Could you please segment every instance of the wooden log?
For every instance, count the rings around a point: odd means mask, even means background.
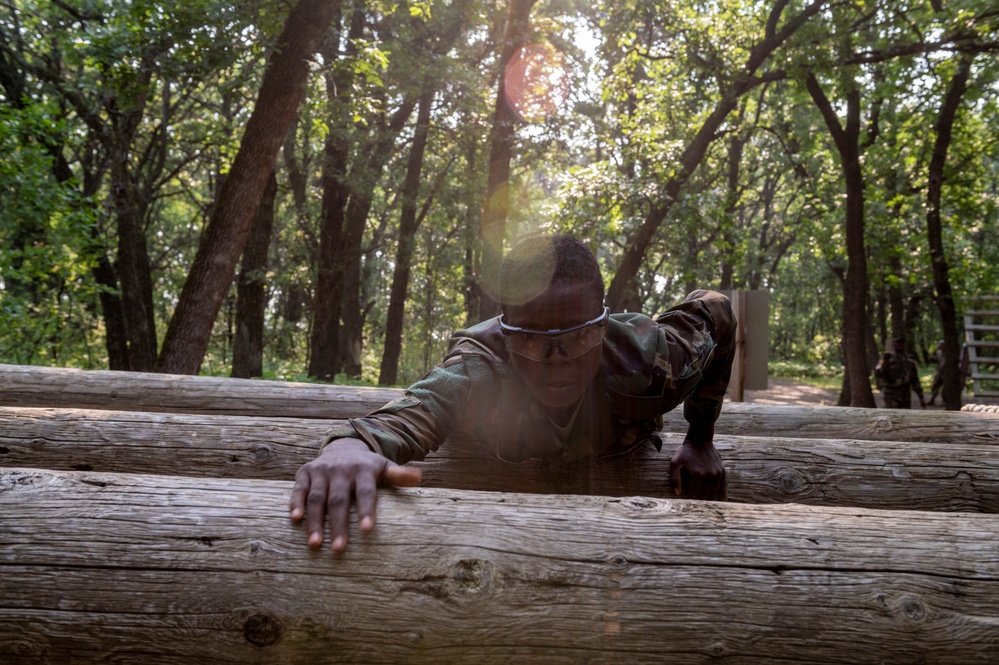
[[[209,377],[0,365],[0,406],[54,407],[303,418],[346,418],[364,415],[402,394],[401,389],[375,388]],[[736,435],[872,440],[967,442],[970,438],[999,442],[999,413],[982,413],[799,406],[781,406],[730,402],[725,404],[715,431]],[[666,431],[685,432],[686,424],[679,409],[666,415]]]
[[[951,411],[907,410],[875,408],[774,405],[743,403],[725,403],[715,431],[738,435],[849,439],[871,441],[921,441],[942,443],[975,441],[980,442],[999,442],[999,414]],[[665,415],[665,431],[683,433],[687,425],[679,409]]]
[[[770,506],[630,498],[550,496],[423,489],[389,491],[381,498],[378,528],[363,536],[355,532],[346,554],[307,549],[303,529],[286,519],[287,482],[9,469],[0,473],[0,648],[5,663],[126,662],[187,663],[435,663],[478,662],[559,663],[762,662],[777,658],[783,663],[991,663],[999,651],[999,517],[800,506]]]
[[[87,370],[9,365],[0,365],[0,405],[102,409],[151,412],[168,412],[309,418],[340,418],[359,417],[374,410],[402,394],[402,389],[363,387],[247,379],[99,370]]]
[[[292,479],[299,466],[317,455],[319,444],[332,421],[124,412],[0,407],[0,466],[220,477]],[[754,503],[782,503],[791,501],[811,504],[949,511],[999,512],[999,458],[994,445],[969,443],[867,442],[716,435],[716,444],[727,468],[730,500]],[[425,461],[414,464],[424,470],[423,486],[478,490],[576,494],[672,496],[668,478],[669,459],[683,436],[665,435],[662,453],[650,448],[634,458],[592,467],[544,466],[534,460],[515,465],[497,461],[481,448],[466,440],[452,440]]]

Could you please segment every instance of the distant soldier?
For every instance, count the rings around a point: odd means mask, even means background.
[[[944,342],[939,341],[935,353],[935,358],[936,366],[931,387],[931,396],[928,403],[930,405],[934,405],[936,397],[942,389],[944,378],[945,355],[943,350]]]
[[[885,408],[911,409],[911,391],[915,392],[922,408],[926,409],[926,403],[919,379],[916,363],[907,353],[906,341],[903,337],[896,337],[893,343],[894,353],[885,353],[875,368],[875,376],[882,389]]]

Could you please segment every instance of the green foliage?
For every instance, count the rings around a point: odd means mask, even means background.
[[[790,360],[776,360],[770,362],[768,367],[769,375],[776,379],[786,380],[829,389],[840,389],[843,379],[843,367],[840,363],[828,364]]]
[[[102,349],[97,302],[97,288],[91,275],[96,259],[91,233],[98,214],[92,203],[80,197],[72,182],[58,183],[52,175],[52,158],[48,145],[57,140],[62,129],[51,118],[51,110],[38,106],[28,106],[21,110],[0,106],[0,151],[5,157],[0,164],[0,278],[0,357],[7,363],[99,367],[107,361]]]
[[[22,76],[21,100],[2,82],[0,113],[0,362],[103,366],[106,361],[100,294],[92,273],[98,259],[117,260],[115,193],[108,175],[112,152],[125,161],[122,182],[141,204],[157,327],[164,329],[180,294],[221,180],[229,170],[288,4],[202,0],[185,2],[95,0],[76,7],[77,17],[58,5],[28,0],[0,8],[4,60]],[[873,337],[888,321],[877,311],[892,290],[924,303],[913,319],[917,344],[938,338],[925,220],[927,173],[935,133],[934,120],[957,51],[915,48],[921,39],[962,39],[962,49],[997,38],[995,21],[978,2],[931,3],[874,1],[826,6],[772,56],[764,69],[772,79],[740,97],[684,184],[644,258],[630,304],[650,313],[667,307],[693,287],[765,288],[771,293],[771,373],[838,386],[845,250],[842,170],[837,150],[802,82],[813,71],[834,100],[853,90],[862,96],[862,122],[869,130],[863,156]],[[428,84],[437,90],[418,203],[428,202],[417,237],[407,303],[399,382],[408,385],[441,358],[451,331],[468,324],[466,306],[481,255],[476,235],[486,184],[505,3],[471,2],[463,34],[446,53],[429,56],[455,13],[455,2],[422,1],[344,4],[342,21],[315,60],[306,98],[277,165],[279,188],[266,282],[265,377],[305,381],[313,304],[326,295],[315,291],[329,141],[346,148],[333,170],[349,190],[375,183],[362,245],[363,383],[377,380],[398,232],[401,189],[413,130],[411,119],[394,143],[386,169],[372,174],[365,164],[394,110]],[[534,6],[531,35],[553,59],[541,69],[569,82],[553,106],[516,126],[507,241],[541,229],[572,232],[591,244],[609,282],[633,236],[663,197],[664,184],[679,173],[681,155],[764,34],[774,3],[626,0],[586,3],[563,0]],[[977,56],[950,150],[944,184],[944,245],[959,310],[973,293],[999,293],[999,61],[992,51]],[[231,366],[235,288],[220,310],[202,372],[226,376]],[[72,177],[60,183],[53,175],[55,154],[68,161]],[[364,12],[362,36],[348,38],[352,12]],[[778,30],[806,3],[795,1],[777,19]],[[876,54],[912,46],[911,54],[875,58]]]

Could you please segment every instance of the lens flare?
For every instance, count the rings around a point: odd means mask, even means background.
[[[565,104],[570,92],[570,78],[563,54],[549,43],[535,43],[522,46],[517,51],[506,68],[504,82],[506,102],[521,120],[528,123],[541,123],[554,114]]]

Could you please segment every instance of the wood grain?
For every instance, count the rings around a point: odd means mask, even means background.
[[[102,370],[86,370],[10,365],[0,364],[0,405],[105,409],[150,412],[168,412],[311,418],[345,418],[365,415],[402,394],[402,389],[344,386],[262,380]]]
[[[999,650],[999,516],[794,506],[765,506],[641,498],[572,497],[425,489],[390,491],[381,498],[378,527],[368,535],[353,534],[349,550],[341,556],[306,548],[303,530],[287,521],[288,482],[7,469],[0,472],[0,649],[6,663],[129,662],[184,663],[443,663],[468,662],[569,663],[753,662],[812,663],[991,663]]]
[[[11,406],[53,407],[325,419],[359,417],[370,412],[402,394],[400,389],[357,387],[227,378],[0,365],[0,405]],[[837,439],[952,442],[999,442],[999,413],[872,409],[841,407],[783,406],[728,402],[724,407],[716,427],[717,432],[737,435]],[[687,428],[680,409],[666,415],[666,431],[681,433]]]
[[[67,470],[87,470],[212,477],[292,479],[299,466],[317,456],[320,442],[334,421],[304,419],[0,407],[0,466],[23,466]],[[730,500],[752,503],[800,503],[881,508],[946,511],[999,512],[999,456],[994,445],[970,443],[935,444],[919,442],[857,441],[716,435],[716,444],[727,468]],[[467,440],[452,440],[425,461],[413,464],[423,469],[423,486],[498,491],[575,494],[673,496],[668,481],[668,462],[683,436],[665,434],[663,450],[658,454],[650,447],[632,459],[596,466],[545,466],[533,461],[513,465],[495,460],[485,451]]]

